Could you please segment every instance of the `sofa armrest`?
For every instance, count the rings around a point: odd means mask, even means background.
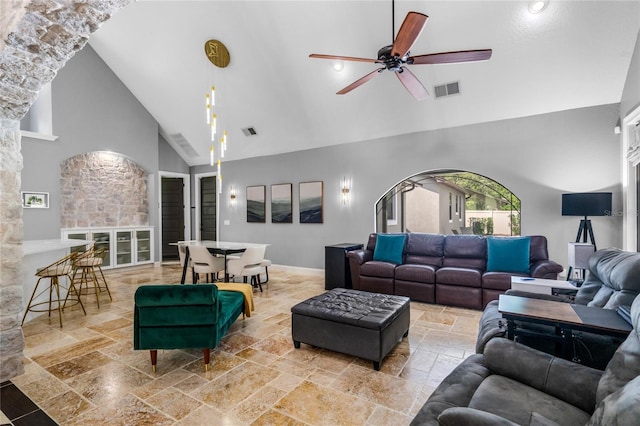
[[[373,260],[373,251],[364,249],[366,250],[353,250],[347,252],[347,256],[349,263],[352,285],[353,289],[360,290],[360,268],[363,263]]]
[[[539,390],[571,404],[587,412],[593,412],[595,408],[597,386],[603,372],[586,366],[562,359],[506,339],[500,338],[489,340],[484,349],[484,362],[493,374],[503,375]]]
[[[347,256],[350,260],[350,262],[355,261],[358,266],[364,263],[373,259],[373,252],[370,250],[353,250],[347,252]]]
[[[531,266],[530,273],[531,277],[537,278],[552,279],[556,279],[558,274],[563,271],[563,267],[555,261],[549,260],[539,260],[532,265]]]
[[[502,417],[488,412],[466,407],[452,407],[443,411],[438,418],[439,424],[443,426],[518,426],[518,424]]]

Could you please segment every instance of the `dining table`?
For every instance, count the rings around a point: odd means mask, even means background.
[[[238,242],[212,241],[204,240],[205,241],[190,240],[188,241],[180,241],[171,245],[185,245],[185,252],[184,263],[182,266],[181,284],[184,284],[188,267],[190,257],[189,252],[189,247],[194,246],[203,246],[207,248],[210,253],[224,256],[225,271],[224,276],[224,282],[229,282],[229,275],[226,268],[228,255],[236,254],[244,252],[249,247],[268,246],[269,244]]]

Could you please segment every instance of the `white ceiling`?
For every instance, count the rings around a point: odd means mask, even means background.
[[[311,53],[376,58],[378,49],[392,43],[392,1],[139,1],[122,8],[91,37],[90,44],[157,121],[162,133],[191,166],[209,162],[210,131],[205,122],[205,93],[213,83],[216,87],[217,112],[221,126],[229,132],[229,148],[224,159],[240,159],[429,130],[518,117],[568,109],[619,102],[640,26],[640,1],[551,1],[543,14],[530,15],[527,1],[395,1],[395,27],[396,33],[409,10],[429,15],[426,27],[411,50],[412,55],[471,49],[494,49],[490,61],[459,64],[408,66],[433,96],[417,102],[388,70],[345,96],[334,93],[378,67],[373,63],[346,62],[344,71],[335,73],[329,60],[308,58]],[[210,39],[218,39],[230,49],[231,63],[224,70],[213,66],[204,55],[204,42]],[[461,95],[435,100],[433,86],[460,80]],[[171,139],[179,133],[197,150],[199,157],[188,157]],[[246,137],[240,129],[253,126],[259,135]]]

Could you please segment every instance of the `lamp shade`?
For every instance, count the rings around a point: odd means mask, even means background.
[[[577,269],[588,269],[588,261],[590,256],[594,253],[595,249],[594,244],[582,243],[569,243],[568,248],[568,263],[572,268]]]
[[[612,192],[595,192],[593,193],[572,193],[562,194],[562,216],[607,216],[611,214],[612,204]]]

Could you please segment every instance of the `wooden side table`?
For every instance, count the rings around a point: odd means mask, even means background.
[[[349,251],[362,249],[364,245],[353,243],[340,243],[333,245],[325,246],[325,289],[329,290],[333,288],[352,288],[351,275],[348,260],[346,254]]]

